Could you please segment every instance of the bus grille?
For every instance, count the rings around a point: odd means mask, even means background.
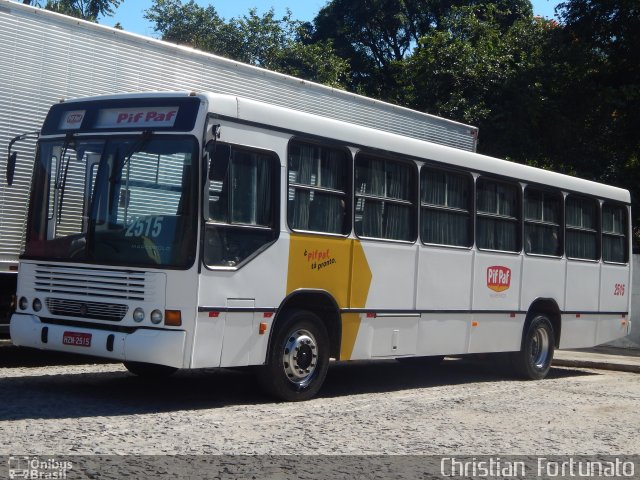
[[[46,298],[45,300],[48,310],[55,315],[75,317],[111,321],[119,321],[123,319],[129,309],[127,305],[105,303],[87,302],[73,300],[54,298]]]
[[[69,295],[94,298],[98,297],[114,299],[123,301],[128,300],[145,301],[145,272],[117,270],[73,268],[38,265],[35,270],[34,287],[36,292],[63,295]]]

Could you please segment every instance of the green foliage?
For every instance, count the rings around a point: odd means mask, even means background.
[[[482,151],[496,156],[507,157],[523,162],[530,160],[539,162],[544,155],[538,135],[547,119],[549,88],[545,81],[547,70],[546,60],[549,47],[549,32],[555,28],[553,22],[534,17],[530,11],[514,15],[511,9],[502,10],[497,4],[488,3],[483,5],[452,8],[439,27],[420,39],[419,47],[405,63],[405,87],[412,107],[480,126]]]
[[[399,103],[409,103],[401,81],[405,73],[403,64],[416,48],[420,49],[422,37],[442,28],[452,9],[461,6],[483,5],[487,0],[331,0],[319,13],[314,21],[316,40],[331,40],[338,55],[349,61],[352,73],[348,88],[365,94]],[[511,22],[510,16],[532,14],[530,0],[498,0],[490,3],[496,4],[505,15],[500,21]]]
[[[164,40],[191,46],[239,61],[337,87],[343,85],[348,71],[348,64],[333,52],[331,42],[327,41],[310,43],[310,26],[303,22],[292,20],[290,12],[280,19],[276,18],[273,9],[260,16],[254,8],[246,15],[226,21],[220,17],[213,6],[201,7],[192,0],[184,4],[179,0],[155,0],[151,8],[145,12],[145,17],[155,23],[155,30],[161,34]]]
[[[565,143],[571,147],[563,149],[563,145],[550,145],[549,155],[573,165],[580,176],[621,186],[632,191],[635,225],[640,225],[640,134],[640,25],[640,3],[636,0],[571,0],[559,5],[558,10],[563,26],[556,38],[556,61],[560,67],[554,80],[559,108],[568,116]]]
[[[332,41],[337,54],[341,57],[348,60],[352,74],[349,83],[349,89],[375,97],[402,102],[402,92],[398,88],[397,82],[401,75],[399,66],[430,22],[429,7],[439,2],[423,2],[412,0],[331,0],[319,13],[314,21],[314,41]]]
[[[111,16],[115,13],[115,9],[125,0],[33,0],[29,0],[27,3],[66,15],[94,22],[97,22],[98,16]]]

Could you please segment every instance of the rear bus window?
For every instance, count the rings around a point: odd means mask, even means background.
[[[628,262],[628,243],[627,234],[628,228],[627,217],[628,219],[627,210],[625,206],[613,204],[605,202],[603,206],[602,215],[602,257],[605,262],[624,263]]]

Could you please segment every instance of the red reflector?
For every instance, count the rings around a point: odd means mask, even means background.
[[[376,316],[376,314],[371,312],[369,312],[366,314],[367,318],[375,318]]]
[[[510,316],[511,318],[515,318],[516,316],[516,314],[515,313],[511,313]]]
[[[576,318],[580,318],[581,316],[580,312],[579,314],[578,312],[576,315]]]
[[[264,318],[271,318],[273,316],[273,312],[264,312],[263,315]]]
[[[215,318],[219,317],[220,312],[215,312],[211,311],[213,312],[209,312],[208,316],[211,318]]]
[[[12,271],[18,271],[18,266],[16,265],[11,265],[10,267],[9,265],[9,270]]]

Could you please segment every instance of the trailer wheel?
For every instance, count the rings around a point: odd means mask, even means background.
[[[512,354],[512,363],[515,371],[518,376],[525,379],[539,380],[545,377],[550,369],[554,351],[555,340],[554,331],[550,321],[545,315],[541,314],[535,316],[524,333],[521,350]]]
[[[269,394],[284,401],[300,401],[310,399],[319,391],[326,377],[329,361],[329,339],[325,326],[315,313],[302,310],[294,310],[287,314],[275,331],[267,357],[267,364],[258,370],[258,381],[263,389]]]
[[[145,378],[164,378],[170,376],[178,370],[177,368],[168,366],[148,363],[127,361],[123,363],[127,370],[137,376]]]

